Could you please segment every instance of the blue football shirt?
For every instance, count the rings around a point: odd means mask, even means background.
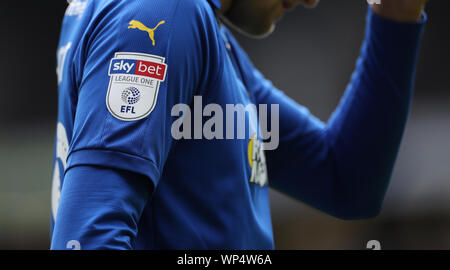
[[[52,203],[53,217],[56,217],[60,190],[64,182],[64,173],[77,166],[86,165],[106,166],[136,172],[147,176],[153,183],[155,191],[141,218],[141,224],[150,224],[139,228],[138,248],[178,248],[182,247],[199,248],[214,247],[218,248],[241,247],[272,249],[273,245],[271,221],[269,207],[267,177],[264,170],[257,175],[261,179],[252,180],[252,151],[248,147],[256,144],[252,134],[243,139],[194,139],[175,140],[171,134],[172,123],[178,118],[170,115],[175,104],[200,105],[202,110],[207,104],[214,103],[225,109],[227,104],[240,104],[244,106],[253,103],[229,56],[225,30],[220,28],[214,13],[217,3],[198,0],[113,1],[109,0],[83,1],[71,2],[64,19],[58,54],[59,94],[59,109]],[[248,131],[257,134],[257,119],[246,112]],[[152,236],[145,230],[154,230],[158,235],[157,239],[140,239],[141,235]],[[211,237],[198,236],[197,229]],[[202,97],[201,101],[194,100],[194,96]]]
[[[416,63],[425,17],[417,23],[400,23],[382,19],[369,10],[365,39],[354,74],[338,107],[326,124],[316,118],[304,107],[291,100],[261,75],[225,26],[221,26],[214,14],[221,4],[215,0],[73,0],[66,11],[58,49],[58,66],[59,100],[52,193],[52,248],[61,249],[79,244],[85,248],[186,249],[273,249],[274,245],[269,205],[268,185],[325,212],[344,220],[371,217],[379,213],[392,171],[410,108]],[[217,116],[211,104],[224,109],[229,105],[279,105],[279,147],[271,152],[262,150],[256,109],[244,112],[246,137],[239,139],[236,122],[230,139],[226,130],[215,127],[217,137],[205,138],[195,126],[206,126],[213,117],[226,121],[226,113]],[[144,203],[142,192],[132,193],[133,179],[136,174],[145,176],[154,188],[150,199]],[[193,124],[183,138],[175,138],[172,128],[179,122]],[[269,120],[273,112],[269,106]]]

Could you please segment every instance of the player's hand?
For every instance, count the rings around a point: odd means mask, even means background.
[[[371,7],[374,12],[380,16],[389,19],[402,22],[415,22],[420,20],[425,7],[425,5],[428,0],[381,0],[381,4],[372,4]]]

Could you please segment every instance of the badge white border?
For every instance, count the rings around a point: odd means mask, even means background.
[[[111,115],[117,119],[128,122],[140,120],[146,118],[153,111],[156,106],[156,100],[157,102],[160,87],[160,83],[165,81],[168,66],[165,62],[165,57],[160,56],[141,53],[131,52],[116,52],[114,56],[111,60],[108,69],[108,76],[110,77],[110,81],[108,87],[108,91],[106,97],[106,102],[107,108]],[[162,62],[158,64],[166,65],[166,69],[162,80],[154,79],[158,82],[155,87],[156,91],[155,92],[155,96],[153,100],[153,103],[148,111],[142,115],[135,118],[124,118],[118,115],[114,112],[110,106],[109,101],[110,94],[113,81],[112,76],[114,74],[110,74],[111,67],[113,60],[116,60],[120,55],[131,56],[136,56],[141,57],[143,61],[148,61],[148,58],[152,58],[157,59]],[[139,75],[130,74],[130,75],[139,76]]]

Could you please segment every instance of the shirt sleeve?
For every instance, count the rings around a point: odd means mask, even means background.
[[[208,37],[215,34],[212,29],[215,18],[211,8],[207,9],[207,3],[203,5],[195,1],[108,1],[106,6],[96,9],[81,41],[74,59],[77,94],[76,114],[74,118],[72,139],[69,152],[66,172],[76,166],[88,165],[103,166],[135,172],[146,176],[151,179],[156,187],[172,144],[171,125],[174,120],[171,116],[171,110],[175,104],[190,104],[195,92],[204,87],[215,74],[214,63],[215,47],[209,41]],[[211,57],[211,61],[205,62],[204,55]]]
[[[133,249],[138,230],[138,223],[151,192],[150,182],[143,175],[128,171],[95,166],[77,166],[68,171],[63,187],[56,221],[51,240],[51,249],[55,250],[78,249],[88,250],[97,249],[121,249],[126,250]]]
[[[252,90],[258,104],[279,104],[280,127],[280,145],[275,151],[266,151],[269,179],[272,187],[327,213],[343,219],[367,218],[378,214],[387,189],[408,116],[412,97],[416,65],[420,42],[426,17],[417,23],[399,23],[380,18],[369,9],[367,17],[366,35],[356,67],[349,84],[337,108],[327,123],[318,120],[304,107],[298,104],[276,89],[255,69],[252,77],[255,86]]]
[[[96,7],[73,60],[77,100],[69,152],[57,215],[52,234],[51,249],[132,249],[138,230],[138,222],[152,190],[155,190],[172,143],[171,128],[172,123],[171,110],[176,103],[190,104],[195,92],[206,88],[215,78],[217,70],[215,66],[219,61],[216,53],[217,43],[209,41],[209,37],[217,34],[211,26],[216,22],[212,9],[198,1],[137,1],[94,1],[93,5],[109,3],[105,6]]]

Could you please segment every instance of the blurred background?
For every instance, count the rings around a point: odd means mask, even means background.
[[[450,30],[450,1],[431,0],[427,9],[429,17],[423,42],[417,74],[415,99],[399,156],[381,215],[372,219],[361,221],[341,221],[325,215],[277,192],[271,190],[271,203],[276,249],[365,249],[368,240],[379,240],[383,249],[450,249]],[[52,1],[3,1],[0,5],[0,81],[3,94],[0,100],[0,249],[49,249],[50,197],[53,140],[56,127],[57,93],[55,66],[57,45],[61,21],[67,5],[65,0]],[[336,106],[348,82],[358,56],[364,32],[367,5],[365,0],[349,0],[339,1],[323,0],[316,10],[297,9],[287,15],[273,35],[263,41],[238,37],[257,67],[279,88],[305,106],[325,122]]]

